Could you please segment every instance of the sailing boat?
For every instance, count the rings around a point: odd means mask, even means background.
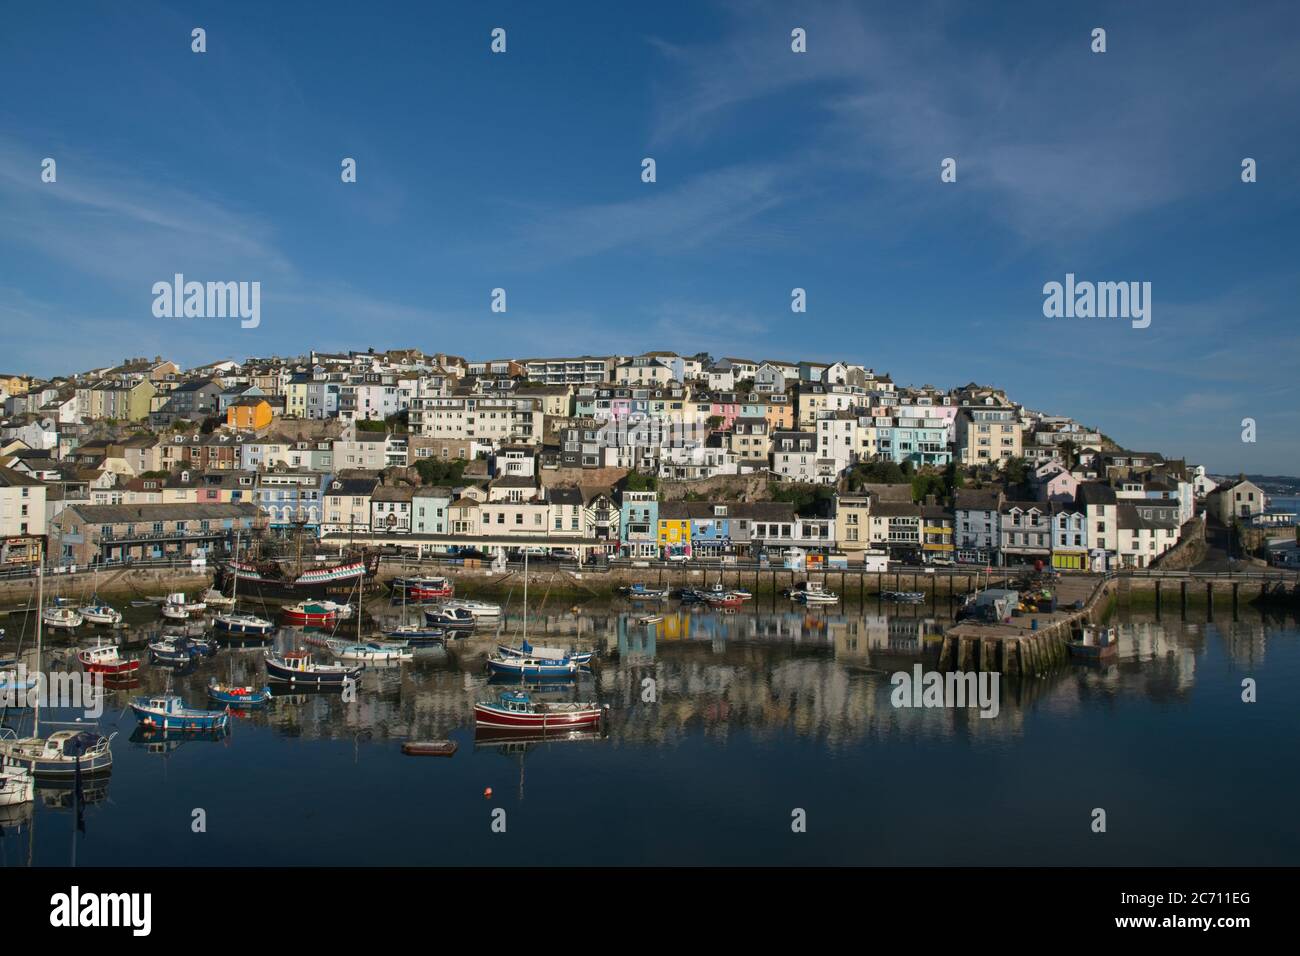
[[[114,626],[120,625],[123,619],[122,614],[114,608],[99,599],[97,592],[97,573],[98,569],[96,566],[92,580],[92,595],[89,603],[80,608],[80,613],[85,621],[95,625]]]
[[[238,612],[237,593],[239,577],[235,574],[232,585],[232,606],[230,611],[216,615],[213,626],[216,631],[234,635],[258,637],[270,636],[275,631],[275,624],[271,621],[249,613]],[[240,535],[237,529],[235,535],[235,561],[238,562]]]
[[[33,735],[20,739],[12,728],[0,728],[0,765],[6,773],[11,768],[23,769],[37,776],[72,778],[78,774],[87,775],[111,772],[112,763],[111,742],[116,733],[106,736],[92,730],[60,730],[45,738],[40,736],[39,728],[41,693],[34,696]],[[38,611],[36,628],[37,644],[37,672],[40,668],[42,648],[42,615],[44,599],[44,552],[41,546],[38,563]]]
[[[524,582],[522,642],[520,648],[498,645],[498,655],[488,657],[487,666],[492,675],[506,675],[523,677],[567,677],[576,673],[590,662],[592,654],[573,655],[562,649],[536,647],[529,644],[527,636],[528,616],[528,587],[529,579],[528,550],[524,550]]]

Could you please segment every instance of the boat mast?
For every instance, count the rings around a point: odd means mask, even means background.
[[[36,666],[38,681],[41,677],[43,606],[44,554],[44,541],[39,541],[38,546],[38,610],[36,622],[36,639],[37,649]],[[38,685],[38,691],[34,702],[33,737],[39,737],[40,699],[45,689]],[[34,762],[32,766],[33,774],[35,770]]]
[[[232,588],[232,598],[231,613],[237,613],[237,593],[240,535],[237,520],[234,529],[235,537],[234,564],[232,568],[233,579]]]
[[[527,547],[524,548],[524,569],[525,573],[523,603],[523,645],[527,645],[528,609],[529,554]]]

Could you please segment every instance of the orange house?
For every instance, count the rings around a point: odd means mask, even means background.
[[[272,422],[273,414],[271,404],[264,399],[253,398],[239,400],[227,407],[227,425],[236,428],[257,430],[267,426]]]

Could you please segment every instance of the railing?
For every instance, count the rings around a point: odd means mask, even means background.
[[[46,578],[78,577],[87,574],[110,573],[122,570],[149,569],[189,569],[192,565],[192,557],[177,556],[170,558],[159,558],[107,561],[92,565],[76,565],[72,566],[54,565],[45,567]],[[36,578],[36,568],[29,567],[0,570],[0,582]],[[225,556],[208,555],[207,567],[212,567],[215,560],[223,560]]]

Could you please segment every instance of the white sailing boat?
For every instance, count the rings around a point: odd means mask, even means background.
[[[116,626],[122,623],[123,618],[121,613],[111,606],[99,599],[97,592],[97,566],[92,577],[92,595],[89,603],[80,608],[80,613],[85,621],[95,625],[110,626]]]
[[[47,737],[40,736],[40,710],[42,693],[33,696],[33,736],[20,739],[12,728],[0,728],[0,773],[10,773],[15,769],[35,775],[68,778],[80,773],[85,775],[109,772],[112,764],[111,742],[116,733],[106,736],[89,729],[55,731]],[[38,598],[36,671],[40,671],[42,650],[45,570],[43,548],[40,548],[38,564]]]

